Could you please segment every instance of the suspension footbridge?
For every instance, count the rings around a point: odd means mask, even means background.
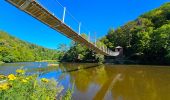
[[[21,10],[25,12],[36,19],[50,27],[60,33],[75,41],[76,42],[80,43],[91,49],[97,53],[107,56],[118,56],[119,54],[119,52],[114,52],[110,50],[106,47],[102,46],[97,46],[96,43],[93,43],[86,39],[82,37],[80,33],[81,23],[79,25],[79,32],[74,31],[73,29],[64,22],[65,21],[65,17],[66,9],[67,8],[63,7],[63,13],[62,20],[57,17],[47,9],[41,4],[35,0],[5,0],[7,1],[14,6]]]

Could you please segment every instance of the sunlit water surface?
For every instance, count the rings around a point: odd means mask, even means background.
[[[65,87],[65,89],[72,86],[73,82],[75,86],[74,89],[73,100],[170,100],[170,66],[161,66],[127,65],[103,65],[99,66],[96,64],[71,64],[67,63],[63,64],[59,64],[59,66],[53,67],[47,67],[48,63],[44,62],[24,62],[22,63],[16,63],[4,64],[0,65],[0,74],[4,74],[7,75],[11,73],[15,73],[15,70],[22,67],[23,68],[27,70],[27,74],[38,74],[40,78],[44,77],[49,79],[52,78],[56,79],[59,83]]]

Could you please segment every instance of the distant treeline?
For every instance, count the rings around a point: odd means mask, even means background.
[[[26,42],[19,40],[19,39],[12,36],[11,36],[5,32],[1,31],[0,32],[0,61],[7,62],[17,62],[32,61],[49,60],[54,60],[58,58],[60,53],[58,51],[49,49]]]

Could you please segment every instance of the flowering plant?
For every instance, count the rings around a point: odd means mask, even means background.
[[[37,75],[27,76],[25,75],[25,71],[21,69],[17,69],[19,70],[16,70],[17,75],[11,74],[7,76],[1,75],[0,74],[0,79],[2,79],[6,81],[1,81],[0,86],[0,100],[54,100],[58,97],[65,98],[70,98],[64,100],[70,100],[71,98],[70,94],[69,97],[67,95],[63,96],[61,96],[61,91],[63,90],[63,86],[58,85],[58,84],[55,80],[51,79],[41,78],[43,79],[38,79]]]

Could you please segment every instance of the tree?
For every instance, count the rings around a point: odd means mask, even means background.
[[[48,60],[51,59],[58,59],[53,57],[57,57],[59,56],[55,56],[59,54],[58,51],[49,49],[42,47],[26,42],[20,40],[2,31],[0,31],[0,60],[4,62],[15,62],[32,61]]]

